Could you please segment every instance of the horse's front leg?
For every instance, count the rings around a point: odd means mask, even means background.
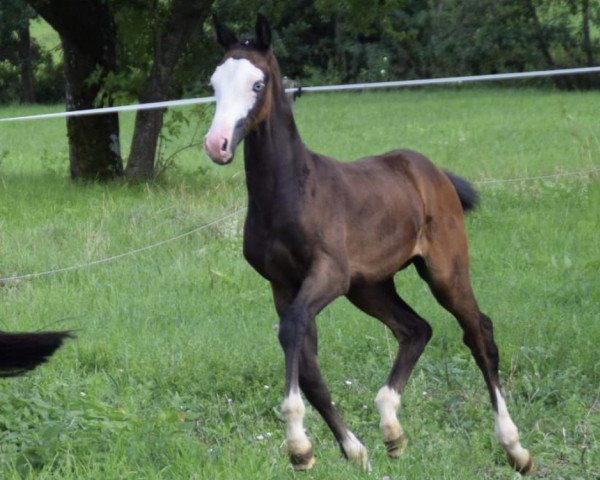
[[[311,468],[315,462],[312,446],[304,430],[303,422],[305,409],[300,392],[301,387],[307,397],[328,423],[347,456],[354,461],[354,450],[361,450],[361,457],[366,458],[366,450],[347,429],[331,405],[329,393],[321,376],[316,359],[316,335],[315,316],[331,301],[345,292],[348,284],[345,276],[327,261],[315,264],[295,295],[288,289],[280,285],[272,284],[275,302],[280,317],[279,338],[285,357],[285,387],[282,411],[287,427],[286,441],[289,456],[294,469],[303,470]],[[354,449],[354,442],[362,448]]]
[[[305,432],[303,422],[305,411],[299,389],[299,349],[307,333],[308,313],[293,305],[294,294],[287,288],[272,284],[274,300],[280,318],[279,335],[279,340],[285,355],[285,383],[284,400],[282,406],[282,413],[286,422],[286,441],[289,458],[295,470],[306,470],[312,468],[315,462],[312,445]]]

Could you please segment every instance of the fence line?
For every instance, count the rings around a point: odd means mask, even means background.
[[[590,73],[600,73],[600,66],[594,67],[586,67],[537,71],[494,74],[488,74],[473,76],[459,76],[438,78],[394,81],[325,86],[301,87],[301,92],[316,92],[372,89],[421,86],[433,85],[470,83],[484,81],[519,79],[571,75]]]
[[[289,88],[285,91],[290,93],[346,91],[451,84],[457,84],[487,81],[531,78],[592,73],[600,73],[600,66],[564,69],[469,76],[461,76],[427,79],[364,83]],[[50,270],[0,278],[0,286],[14,282],[69,272],[115,261],[147,251],[188,236],[220,223],[245,211],[247,207],[242,207],[223,216],[178,235],[158,242],[105,258],[61,268]],[[80,110],[4,118],[0,118],[0,123],[93,115],[195,105],[215,102],[215,96],[206,97],[110,107]],[[600,172],[600,166],[588,170],[567,172],[534,176],[502,179],[493,179],[474,181],[475,185],[494,185],[536,180],[589,175]]]
[[[87,263],[83,263],[61,268],[39,272],[0,278],[0,287],[12,283],[56,274],[69,272],[102,264],[108,263],[146,251],[150,250],[183,238],[220,223],[241,213],[247,210],[247,207],[241,207],[223,216],[185,232],[161,241],[112,256],[92,261]],[[493,185],[549,179],[590,175],[596,173],[600,173],[600,165],[591,169],[534,176],[472,181],[477,185]]]
[[[559,178],[580,176],[591,175],[595,173],[600,173],[600,166],[594,167],[587,170],[564,172],[560,172],[552,174],[547,174],[534,176],[520,177],[501,179],[496,179],[478,180],[471,182],[477,185],[491,185],[513,183],[537,180],[542,180]]]
[[[0,118],[0,123],[5,122],[27,121],[31,120],[87,116],[123,112],[143,110],[147,110],[165,108],[172,106],[176,107],[183,106],[210,103],[215,102],[215,96],[207,97],[175,100],[118,106],[79,110],[42,114],[14,117]]]
[[[78,264],[67,267],[21,275],[10,276],[4,278],[0,278],[0,286],[19,281],[68,272],[85,268],[96,265],[108,263],[146,251],[150,250],[191,235],[205,229],[220,223],[239,214],[247,209],[247,207],[241,207],[223,216],[185,232],[170,238],[148,245],[112,256],[85,263]]]
[[[423,86],[432,85],[457,84],[500,80],[521,79],[583,74],[590,73],[600,73],[600,66],[511,73],[491,74],[472,76],[460,76],[426,79],[333,85],[299,87],[286,89],[287,93],[326,92],[391,88]],[[4,118],[0,118],[0,123],[46,119],[95,115],[112,113],[175,107],[211,103],[215,101],[215,96],[137,104],[61,112]]]

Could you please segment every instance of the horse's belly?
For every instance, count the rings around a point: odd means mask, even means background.
[[[406,265],[414,256],[419,254],[417,246],[417,235],[412,231],[402,235],[395,235],[387,237],[364,235],[361,241],[354,242],[349,250],[349,265],[351,278],[366,283],[375,283],[389,278]]]

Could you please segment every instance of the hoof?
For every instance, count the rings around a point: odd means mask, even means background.
[[[397,458],[401,456],[405,449],[408,443],[408,438],[403,431],[400,436],[393,440],[387,441],[384,442],[387,452],[388,456],[392,458]]]
[[[290,453],[289,455],[290,461],[295,471],[303,471],[311,469],[314,465],[316,461],[314,455],[312,447],[305,453]]]
[[[520,458],[513,457],[513,456],[507,453],[508,464],[523,476],[529,473],[533,470],[533,458],[526,449],[525,451],[526,455],[524,455]]]
[[[366,449],[357,457],[352,458],[348,457],[347,458],[350,462],[363,471],[367,473],[371,473],[372,469],[371,465],[368,459],[368,455]]]
[[[368,459],[368,455],[365,447],[358,457],[348,459],[351,461],[351,462],[362,470],[367,473],[371,473],[372,469],[371,465]]]
[[[350,432],[348,432],[346,439],[342,441],[340,445],[342,453],[347,460],[359,467],[366,472],[371,472],[371,467],[368,459],[368,455],[366,447]]]

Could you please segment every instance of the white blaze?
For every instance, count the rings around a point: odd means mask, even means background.
[[[253,89],[254,84],[259,81],[264,81],[265,74],[247,59],[240,59],[230,58],[217,67],[211,78],[211,83],[214,89],[216,100],[216,110],[212,124],[206,136],[205,145],[206,151],[212,159],[221,163],[227,162],[233,155],[233,149],[236,146],[231,144],[235,126],[240,120],[244,119],[255,105],[257,94]]]

